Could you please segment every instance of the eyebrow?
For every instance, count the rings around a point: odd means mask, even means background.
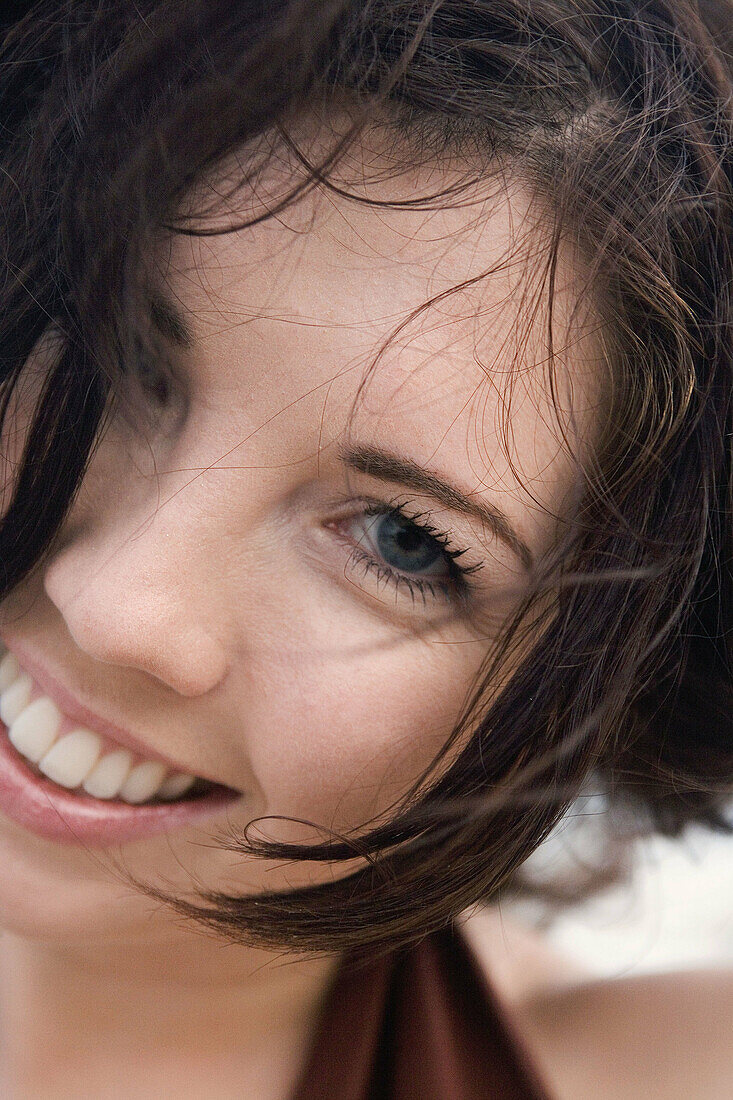
[[[401,457],[368,445],[344,445],[339,447],[338,454],[342,461],[351,468],[381,480],[398,483],[430,496],[455,511],[479,520],[515,553],[527,569],[531,569],[534,559],[529,546],[519,535],[504,512],[496,505],[486,502],[479,502],[433,472],[424,468],[410,459]]]
[[[150,316],[154,326],[160,334],[173,343],[183,348],[191,348],[194,343],[192,330],[179,309],[175,304],[160,293],[157,293],[149,298]]]
[[[532,567],[534,559],[528,544],[522,539],[505,514],[498,506],[487,502],[479,502],[436,474],[413,461],[369,445],[340,446],[338,452],[341,460],[351,468],[378,479],[400,484],[423,493],[444,504],[450,509],[478,520],[517,555],[527,570]],[[149,299],[151,320],[160,334],[181,347],[190,348],[195,344],[191,328],[176,305],[159,293]]]

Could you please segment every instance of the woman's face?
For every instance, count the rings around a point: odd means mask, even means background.
[[[429,763],[449,734],[502,621],[526,582],[527,553],[537,556],[548,546],[573,486],[573,468],[548,391],[547,296],[540,284],[543,255],[537,205],[520,184],[494,182],[479,203],[435,210],[377,208],[319,190],[284,214],[233,234],[173,238],[163,271],[169,296],[190,329],[190,347],[162,337],[177,381],[169,405],[132,393],[141,415],[117,413],[93,457],[80,496],[43,566],[3,602],[0,627],[10,650],[30,654],[84,704],[181,770],[235,787],[241,796],[210,819],[112,846],[48,839],[0,815],[4,866],[15,870],[0,886],[0,919],[35,936],[151,937],[150,903],[112,877],[111,855],[135,874],[182,895],[196,886],[245,893],[329,877],[329,868],[276,868],[221,850],[210,837],[266,815],[285,815],[343,831],[385,812]],[[565,330],[580,280],[574,265],[561,255],[554,338],[557,399],[569,438],[584,437],[592,414],[592,336]],[[452,179],[448,168],[425,168],[362,187],[369,199],[403,199],[437,190]],[[260,830],[270,837],[313,839],[312,831],[272,820]],[[443,291],[496,267],[481,281],[445,298]],[[404,321],[370,373],[368,365]],[[430,530],[421,534],[396,508]],[[409,320],[428,298],[433,304]]]

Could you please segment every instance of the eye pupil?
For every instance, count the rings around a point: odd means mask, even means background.
[[[379,552],[387,563],[396,569],[408,572],[418,571],[434,564],[442,555],[442,548],[431,536],[403,517],[389,514],[379,520],[376,539]]]

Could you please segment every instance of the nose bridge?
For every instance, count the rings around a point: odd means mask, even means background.
[[[68,630],[79,648],[97,661],[144,670],[183,695],[192,696],[211,690],[226,675],[226,623],[222,616],[227,603],[222,587],[223,577],[217,566],[215,520],[202,508],[195,487],[167,491],[156,487],[133,505],[109,492],[104,503],[97,498],[94,508],[71,513],[65,536],[49,559],[44,572],[44,589],[63,617]]]

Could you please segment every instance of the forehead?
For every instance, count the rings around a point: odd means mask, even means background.
[[[335,177],[337,191],[320,185],[282,211],[244,229],[211,236],[174,238],[165,275],[193,330],[195,377],[236,433],[254,430],[271,461],[288,460],[283,445],[327,464],[332,448],[348,432],[353,439],[400,452],[459,482],[468,493],[501,493],[523,536],[534,542],[570,481],[572,462],[562,438],[581,441],[594,433],[600,361],[592,305],[586,301],[570,323],[585,281],[581,263],[565,249],[558,254],[553,314],[553,358],[548,354],[547,209],[516,177],[497,169],[466,185],[468,165],[432,164],[396,170],[393,156],[373,143],[355,146]],[[292,164],[270,160],[251,189],[196,222],[207,230],[268,213],[294,181]],[[458,187],[458,192],[426,203],[414,200]],[[212,193],[222,194],[221,177],[211,184]]]

